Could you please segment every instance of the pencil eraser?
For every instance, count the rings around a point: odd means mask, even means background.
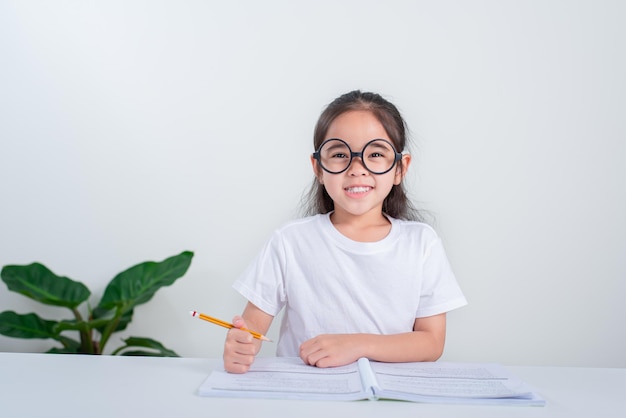
[[[190,311],[190,315],[194,317],[198,314],[197,313],[196,311]]]

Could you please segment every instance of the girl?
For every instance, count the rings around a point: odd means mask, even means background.
[[[307,364],[319,367],[333,367],[349,364],[361,357],[387,362],[434,361],[441,356],[445,341],[446,312],[465,305],[466,301],[451,270],[440,240],[432,228],[418,221],[405,193],[402,182],[411,162],[410,154],[402,154],[406,143],[406,125],[397,108],[378,94],[354,91],[338,97],[322,112],[314,132],[314,151],[311,161],[316,178],[309,194],[310,200],[309,216],[286,224],[275,232],[256,259],[235,283],[233,287],[249,300],[242,315],[234,318],[235,327],[228,332],[223,355],[226,372],[246,373],[259,351],[261,342],[249,333],[237,328],[247,328],[265,334],[281,309],[285,308],[276,355],[281,356],[298,356]]]

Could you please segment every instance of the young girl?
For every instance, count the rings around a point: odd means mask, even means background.
[[[446,328],[446,312],[467,304],[446,258],[442,242],[430,226],[417,221],[402,184],[411,161],[410,155],[402,153],[406,143],[405,122],[395,106],[377,94],[354,91],[336,98],[321,114],[314,132],[314,151],[311,161],[316,178],[309,194],[311,201],[308,217],[288,223],[274,233],[256,259],[235,283],[233,287],[249,300],[242,315],[233,319],[235,327],[228,332],[223,357],[226,371],[234,373],[246,373],[259,351],[261,342],[240,327],[266,334],[275,315],[285,308],[276,355],[281,356],[298,356],[307,364],[319,367],[331,367],[349,364],[362,357],[385,362],[433,361],[442,355]]]

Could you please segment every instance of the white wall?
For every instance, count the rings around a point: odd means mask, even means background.
[[[85,282],[94,291],[94,304],[113,275],[143,260],[159,260],[187,249],[196,253],[188,274],[137,310],[128,334],[154,337],[185,356],[220,356],[225,330],[189,319],[188,309],[197,309],[230,320],[245,304],[230,286],[273,229],[295,216],[300,196],[311,180],[309,161],[313,125],[323,107],[335,96],[355,88],[380,92],[399,106],[412,129],[414,162],[409,180],[415,199],[433,214],[470,305],[450,314],[446,359],[457,361],[494,361],[510,365],[626,366],[625,305],[621,300],[626,290],[625,154],[626,66],[626,3],[618,1],[363,1],[141,1],[0,1],[0,265],[43,262],[58,274]],[[0,285],[0,310],[35,311],[50,318],[66,317],[62,309],[42,307]],[[42,351],[52,343],[0,338],[0,351]]]

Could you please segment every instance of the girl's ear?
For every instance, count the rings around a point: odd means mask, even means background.
[[[394,185],[399,185],[407,173],[409,167],[411,162],[411,158],[410,154],[403,154],[401,160],[396,169],[394,180]]]
[[[313,171],[315,176],[320,184],[323,184],[323,179],[321,167],[319,165],[317,160],[312,156],[310,157]]]

